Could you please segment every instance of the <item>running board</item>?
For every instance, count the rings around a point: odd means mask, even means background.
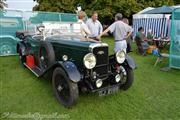
[[[39,67],[35,66],[31,68],[25,63],[24,64],[30,71],[31,69],[31,73],[32,72],[38,77],[42,76],[44,72],[45,71],[42,71]]]

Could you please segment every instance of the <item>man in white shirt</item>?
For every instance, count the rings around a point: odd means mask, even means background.
[[[82,24],[81,25],[81,33],[84,37],[88,37],[91,33],[89,29],[85,23],[84,22],[86,15],[86,13],[82,11],[81,10],[78,14],[78,23]]]
[[[102,33],[103,30],[102,25],[98,20],[98,14],[95,10],[92,14],[91,18],[88,19],[86,23],[86,24],[88,27],[91,33],[89,36],[89,38],[91,38],[97,40],[98,40],[97,37],[100,33]]]
[[[122,51],[126,52],[127,44],[126,40],[132,33],[132,28],[128,25],[122,21],[122,15],[121,13],[117,13],[115,16],[115,22],[108,27],[105,31],[100,34],[97,38],[100,39],[102,35],[103,35],[110,31],[112,33],[113,33],[115,41],[115,46],[114,51],[116,52],[120,50],[124,50]]]

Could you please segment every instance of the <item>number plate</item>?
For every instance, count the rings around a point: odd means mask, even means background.
[[[119,90],[119,86],[113,86],[113,87],[105,89],[98,91],[99,96],[103,96],[111,94],[117,92]]]

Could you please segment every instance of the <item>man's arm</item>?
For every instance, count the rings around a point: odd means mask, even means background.
[[[105,30],[96,38],[100,40],[101,36],[105,34],[110,31],[110,32],[114,32],[115,28],[115,23],[112,24]]]
[[[131,26],[128,25],[128,31],[125,39],[129,38],[132,34],[133,30]]]
[[[103,28],[101,23],[99,21],[99,34],[103,32]]]
[[[108,28],[101,33],[99,34],[101,35],[97,36],[97,40],[98,38],[100,41],[101,37],[102,36],[111,30]]]
[[[132,34],[132,30],[130,33],[129,31],[126,37],[127,38],[129,38]]]
[[[82,25],[82,30],[87,34],[85,35],[90,35],[91,33],[88,27],[84,22]]]
[[[88,26],[85,25],[84,28],[84,32],[88,35],[92,34],[91,33],[88,27]]]

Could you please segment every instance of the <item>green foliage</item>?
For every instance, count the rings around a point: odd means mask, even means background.
[[[5,6],[6,6],[8,5],[4,2],[7,0],[0,0],[0,11],[2,8],[3,10]]]
[[[178,0],[174,0],[174,3],[175,5],[180,4],[180,1]]]
[[[37,1],[39,4],[34,7],[33,10],[43,11],[58,12],[65,12],[69,13],[70,12],[74,12],[75,8],[75,0],[40,0],[39,2]]]
[[[158,7],[164,5],[173,5],[174,3],[178,3],[178,0],[173,1],[173,0],[166,0],[161,1],[159,0],[37,0],[37,1],[39,4],[33,8],[35,9],[33,10],[44,11],[50,11],[55,12],[53,11],[62,12],[75,13],[76,6],[79,4],[81,5],[83,9],[87,14],[89,16],[91,15],[92,11],[96,10],[99,14],[99,18],[102,23],[106,24],[110,24],[113,20],[114,19],[114,15],[119,12],[121,13],[126,17],[130,18],[132,15],[133,14],[138,12],[143,9],[144,9],[147,7]]]

